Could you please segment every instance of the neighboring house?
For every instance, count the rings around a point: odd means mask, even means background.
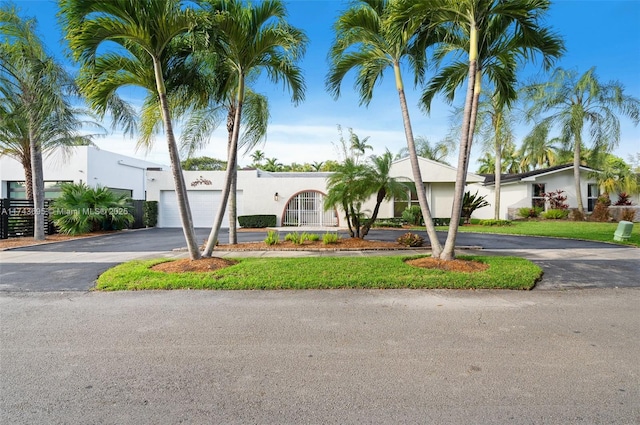
[[[324,198],[327,192],[327,179],[332,173],[310,172],[268,172],[253,169],[238,171],[237,194],[237,207],[238,215],[276,215],[278,226],[299,226],[322,227],[345,226],[343,211],[332,209],[325,211]],[[211,227],[219,207],[224,180],[224,171],[184,171],[187,189],[195,227]],[[456,173],[456,168],[420,157],[419,162],[433,217],[450,217]],[[170,171],[147,171],[147,200],[159,201],[158,227],[181,227],[172,177]],[[413,189],[408,198],[385,202],[381,206],[378,217],[385,218],[401,215],[406,206],[417,203],[417,197]],[[412,174],[409,158],[404,158],[393,163],[391,176],[410,183]],[[468,174],[468,183],[481,183],[483,178],[474,174]],[[376,200],[372,197],[362,208],[366,211],[372,211]],[[228,227],[228,221],[225,216],[222,227]]]
[[[142,160],[102,150],[92,146],[79,146],[73,148],[67,153],[60,149],[45,157],[43,163],[43,170],[45,185],[45,198],[50,199],[59,196],[62,183],[85,183],[89,186],[94,187],[99,186],[106,187],[118,193],[125,193],[133,199],[145,199],[147,178],[146,174],[147,170],[154,169],[161,170],[163,166]],[[23,167],[19,162],[7,156],[1,156],[0,161],[0,198],[19,199],[25,199],[25,176]]]
[[[577,208],[577,200],[575,188],[574,169],[572,163],[523,173],[501,175],[501,182],[500,219],[515,219],[519,208],[539,206],[545,208],[544,193],[562,190],[567,197],[566,203],[572,208]],[[580,166],[582,202],[586,212],[592,212],[600,192],[592,173],[598,171],[588,167]],[[487,195],[486,200],[493,205],[495,188],[495,175],[485,175],[485,182],[471,187],[472,192],[478,190],[479,195]],[[486,207],[475,211],[473,217],[482,219],[493,218],[494,214],[494,207]]]

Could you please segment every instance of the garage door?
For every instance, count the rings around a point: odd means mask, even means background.
[[[195,227],[211,228],[214,218],[218,211],[221,197],[221,191],[188,191],[188,196],[193,219]],[[161,191],[160,196],[158,218],[158,227],[181,227],[180,217],[176,197],[175,191]],[[237,203],[238,215],[242,215],[242,192],[239,191],[237,195]],[[228,228],[228,210],[222,222],[222,227]]]

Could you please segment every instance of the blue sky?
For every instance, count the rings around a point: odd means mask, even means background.
[[[343,84],[341,98],[335,101],[325,90],[324,81],[328,68],[327,53],[332,41],[332,25],[338,15],[347,6],[347,1],[325,0],[291,0],[287,2],[290,23],[303,29],[310,40],[306,55],[301,65],[304,70],[307,89],[305,102],[295,107],[291,103],[288,94],[282,87],[262,82],[254,89],[268,96],[271,108],[271,119],[265,144],[259,147],[268,158],[276,158],[283,163],[299,163],[339,159],[336,147],[339,137],[337,129],[339,123],[345,130],[350,127],[361,137],[369,137],[369,142],[374,148],[373,153],[380,154],[387,148],[395,154],[405,145],[404,134],[397,95],[391,74],[385,76],[368,107],[360,106],[353,88],[353,75],[348,75]],[[556,0],[553,4],[547,22],[564,38],[567,51],[556,65],[583,73],[593,66],[602,81],[617,80],[623,84],[628,95],[640,96],[640,0]],[[405,80],[415,136],[425,136],[434,143],[440,140],[449,132],[452,107],[440,101],[434,103],[430,116],[426,116],[417,106],[419,91],[410,85],[411,77],[407,74]],[[22,11],[22,16],[38,18],[39,30],[52,53],[66,61],[62,48],[62,36],[55,17],[57,10],[55,2],[47,0],[21,0],[15,2]],[[135,152],[135,141],[114,133],[96,142],[103,149],[168,164],[164,136],[159,135],[151,152]],[[640,127],[634,127],[628,119],[622,119],[620,146],[613,152],[626,160],[640,151]],[[225,158],[226,133],[221,127],[212,137],[210,145],[197,154]],[[523,81],[544,76],[538,64],[527,68],[520,74]],[[528,127],[520,125],[517,130],[517,144],[528,131]],[[238,161],[246,166],[252,161],[248,155]],[[479,146],[475,146],[473,157],[480,156]],[[125,96],[135,97],[136,91],[131,89]],[[449,157],[450,162],[455,163],[457,158]],[[471,171],[478,166],[472,162]]]

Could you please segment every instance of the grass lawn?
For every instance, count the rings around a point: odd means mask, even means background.
[[[640,247],[640,223],[635,223],[630,240],[623,242],[613,241],[613,235],[618,225],[617,223],[581,222],[558,220],[551,220],[529,221],[521,220],[523,221],[513,221],[511,226],[492,226],[470,225],[460,226],[459,231],[464,232],[487,233],[553,237],[577,239],[606,242],[629,245]],[[446,230],[448,227],[442,227],[437,230]]]
[[[385,256],[381,257],[318,257],[296,258],[241,258],[235,265],[207,273],[166,273],[149,269],[154,265],[168,260],[160,259],[124,263],[105,272],[98,279],[96,289],[105,291],[122,290],[179,289],[234,289],[239,290],[272,289],[386,288],[430,288],[475,289],[531,289],[542,274],[542,269],[531,262],[520,258],[485,256],[462,256],[458,259],[478,261],[489,265],[488,270],[471,273],[455,272],[409,266],[403,260],[419,257]]]

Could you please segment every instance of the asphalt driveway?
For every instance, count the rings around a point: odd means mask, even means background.
[[[101,273],[119,263],[133,259],[180,256],[185,254],[174,250],[186,246],[181,229],[155,229],[149,229],[123,232],[89,238],[21,248],[0,252],[0,291],[86,291],[93,287],[96,279]],[[640,287],[640,249],[604,243],[550,238],[460,233],[457,240],[457,245],[461,251],[489,255],[513,255],[530,259],[544,268],[544,276],[537,289],[605,287]],[[404,231],[396,230],[373,230],[367,238],[374,240],[394,240]],[[264,232],[238,232],[239,242],[264,240]],[[196,229],[197,239],[202,242],[208,237],[208,229]],[[227,240],[227,231],[223,229],[219,240]],[[439,233],[443,242],[447,234]]]

